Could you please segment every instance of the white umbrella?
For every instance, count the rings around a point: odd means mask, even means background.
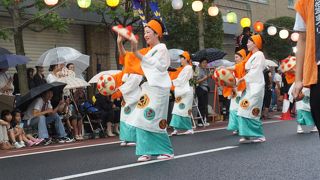
[[[169,52],[171,62],[181,63],[180,62],[180,56],[184,51],[180,49],[170,49]]]
[[[278,63],[277,65],[274,61],[267,59],[265,61],[265,65],[269,67],[278,67]]]
[[[211,67],[218,67],[222,66],[227,67],[233,66],[235,63],[225,59],[219,59],[221,60],[216,60],[209,63],[208,64],[209,69]]]
[[[118,70],[107,70],[109,71],[104,71],[97,74],[93,77],[92,77],[88,83],[92,84],[97,83],[99,79],[101,76],[106,74],[107,75],[111,75],[116,74],[122,71]]]
[[[79,65],[78,66],[83,69],[87,65],[85,64],[89,65],[89,59],[90,57],[86,55],[84,55],[78,51],[72,48],[68,47],[58,47],[46,51],[46,52],[42,54],[38,60],[37,65],[42,66],[48,66],[56,64],[61,64],[69,62],[80,62],[84,62],[83,65],[76,63],[78,64],[75,63],[75,66]]]
[[[67,84],[64,88],[64,90],[68,90],[73,89],[86,87],[91,85],[90,84],[84,80],[82,80],[82,79],[70,76],[65,77],[61,78],[57,81],[62,82]]]

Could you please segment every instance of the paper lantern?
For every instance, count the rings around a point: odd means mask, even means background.
[[[272,26],[268,27],[267,31],[269,35],[274,36],[277,32],[277,28],[275,26]]]
[[[295,32],[291,34],[291,40],[295,42],[297,42],[299,38],[299,33]]]
[[[173,9],[178,10],[180,10],[183,6],[183,1],[181,0],[173,0],[172,3],[172,5]]]
[[[242,28],[249,27],[251,26],[251,20],[249,18],[245,17],[246,18],[242,18],[240,22],[240,24]]]
[[[219,8],[216,6],[211,6],[210,8],[209,6],[208,13],[210,16],[217,16],[219,12]]]
[[[283,29],[283,31],[282,29],[279,33],[280,38],[283,39],[284,39],[288,38],[289,34],[288,30]]]
[[[45,4],[49,6],[53,6],[57,4],[58,2],[58,0],[44,0]]]
[[[90,7],[91,3],[91,0],[77,0],[78,6],[81,8],[86,8]]]
[[[237,23],[237,14],[235,12],[231,11],[227,13],[226,18],[228,23]]]
[[[112,95],[116,90],[116,83],[114,79],[111,75],[110,75],[105,74],[101,76],[98,80],[97,85],[97,89],[99,92],[101,94],[105,96]]]
[[[106,4],[111,7],[115,7],[119,5],[120,0],[106,0]]]
[[[219,86],[234,87],[236,84],[236,80],[231,71],[224,68],[220,68],[220,69],[215,70],[213,74],[213,77],[215,81],[216,81]]]
[[[258,21],[256,21],[254,25],[254,30],[258,33],[263,31],[264,29],[264,24],[262,22]]]
[[[202,10],[203,9],[203,5],[202,1],[197,0],[192,2],[192,7],[193,11],[198,12]]]

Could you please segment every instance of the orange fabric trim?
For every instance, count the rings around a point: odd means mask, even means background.
[[[296,10],[301,16],[304,20],[306,24],[306,47],[304,63],[303,68],[303,82],[304,86],[308,86],[313,84],[317,84],[318,70],[316,62],[316,58],[315,35],[314,4],[314,0],[297,0],[295,8]]]
[[[178,71],[173,71],[169,72],[170,79],[173,80],[177,78],[180,73],[183,69],[183,67],[179,67],[175,69]],[[170,89],[172,90],[170,91],[172,91],[176,88],[172,85]]]
[[[233,89],[234,88],[228,87],[223,87],[223,92],[222,93],[224,97],[228,97],[232,95]]]
[[[293,72],[286,72],[285,75],[286,80],[288,84],[293,84],[295,80],[295,73]]]
[[[252,52],[250,52],[241,62],[235,65],[235,77],[239,79],[244,77],[246,73],[245,69],[245,65],[248,60],[252,55]],[[237,90],[241,92],[246,89],[246,85],[245,81],[243,81],[238,84]]]
[[[141,67],[141,60],[135,56],[133,52],[127,52],[124,58],[123,67],[123,73],[144,75],[144,73]],[[143,55],[147,54],[147,52],[151,49],[149,46],[148,48],[144,48],[138,51]]]
[[[246,57],[246,53],[245,49],[242,49],[236,52],[241,55],[243,59]]]

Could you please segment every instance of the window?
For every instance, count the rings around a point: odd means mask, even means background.
[[[288,8],[294,8],[295,2],[295,0],[288,0]]]

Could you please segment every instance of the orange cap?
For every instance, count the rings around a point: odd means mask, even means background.
[[[257,48],[261,50],[262,48],[262,37],[258,34],[256,35],[252,35],[251,38],[257,47]]]
[[[156,32],[159,36],[161,38],[163,34],[163,30],[160,23],[158,21],[154,20],[150,20],[147,24],[148,28],[149,27]]]
[[[242,49],[238,51],[235,53],[239,55],[242,57],[243,60],[246,56],[246,52],[245,49]]]

